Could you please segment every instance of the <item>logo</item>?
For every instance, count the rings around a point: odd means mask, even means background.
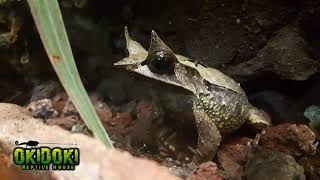
[[[34,141],[30,140],[30,141],[20,143],[16,140],[15,143],[16,147],[13,152],[13,161],[16,165],[20,166],[22,170],[75,170],[76,166],[80,164],[80,150],[75,147],[64,148],[66,147],[53,147],[53,148],[46,146],[38,146],[41,144],[47,145],[50,144],[60,145],[77,146],[72,144],[52,143],[39,143],[38,141]]]

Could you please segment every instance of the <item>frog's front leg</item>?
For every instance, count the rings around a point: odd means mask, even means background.
[[[221,135],[213,120],[209,118],[210,117],[206,114],[204,110],[198,107],[196,101],[193,105],[193,110],[197,127],[198,135],[198,142],[197,153],[193,159],[193,160],[189,166],[196,166],[205,161],[208,161],[213,159],[216,154],[217,151],[221,141]]]

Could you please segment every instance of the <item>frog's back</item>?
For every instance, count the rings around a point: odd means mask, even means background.
[[[246,96],[220,86],[214,85],[210,85],[210,94],[200,94],[199,98],[196,98],[194,102],[197,108],[203,109],[217,127],[221,134],[226,134],[231,132],[241,127],[244,123],[246,121],[245,116],[246,111],[244,110],[249,107],[249,103]]]

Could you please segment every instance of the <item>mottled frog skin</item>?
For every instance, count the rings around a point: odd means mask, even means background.
[[[193,166],[205,161],[211,160],[215,155],[221,142],[222,137],[240,128],[245,122],[249,122],[260,125],[269,125],[270,121],[268,115],[262,111],[254,107],[249,103],[246,95],[238,83],[229,77],[217,70],[203,65],[186,57],[174,53],[158,36],[153,30],[151,34],[151,41],[149,51],[147,51],[137,42],[131,39],[126,27],[125,34],[129,56],[115,63],[116,66],[125,66],[127,70],[173,85],[182,87],[188,90],[194,94],[192,111],[194,115],[198,133],[198,138],[197,153],[190,164]]]

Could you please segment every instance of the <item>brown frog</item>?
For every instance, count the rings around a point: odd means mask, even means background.
[[[159,38],[155,31],[151,31],[151,41],[149,51],[147,51],[137,42],[130,38],[127,28],[125,28],[125,35],[129,56],[115,63],[116,66],[125,66],[127,70],[134,72],[153,79],[184,88],[194,94],[192,108],[197,127],[198,137],[197,152],[190,165],[193,166],[205,161],[210,160],[215,156],[221,141],[222,137],[238,129],[246,122],[264,127],[270,124],[270,120],[268,115],[250,104],[245,93],[238,83],[218,70],[205,66],[184,56],[176,54]]]

